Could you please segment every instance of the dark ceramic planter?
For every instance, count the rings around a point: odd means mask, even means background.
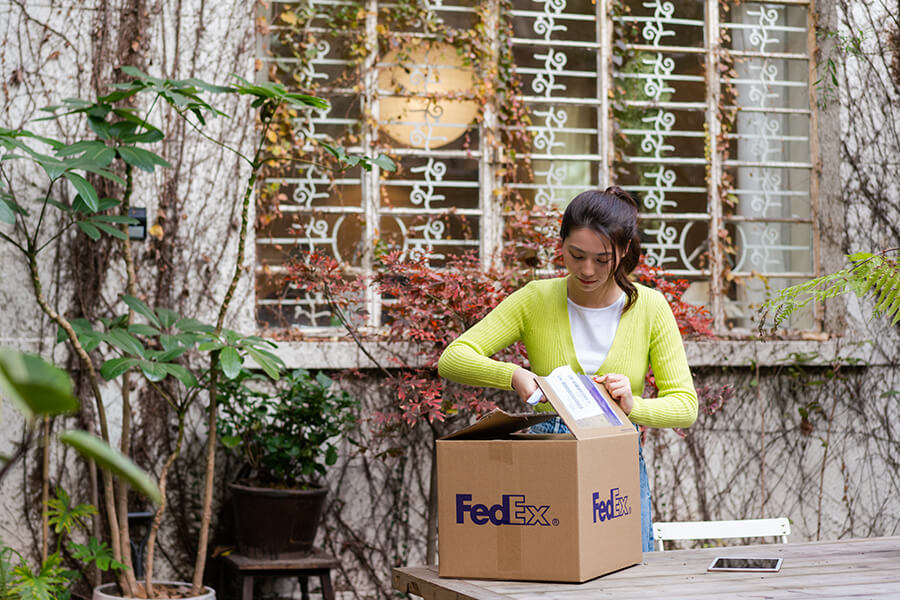
[[[283,558],[305,554],[312,549],[327,494],[327,487],[304,490],[254,487],[237,483],[228,483],[233,497],[237,543],[240,554],[255,558]]]

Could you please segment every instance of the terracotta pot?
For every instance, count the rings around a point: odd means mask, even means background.
[[[281,558],[308,553],[312,549],[327,494],[327,487],[312,488],[307,490],[295,489],[279,489],[255,487],[237,483],[228,483],[233,499],[237,543],[240,554],[255,558]]]
[[[122,596],[118,594],[118,583],[108,583],[94,588],[92,598],[92,600],[137,600],[127,596]],[[199,596],[190,596],[190,600],[215,600],[216,594],[212,588],[205,587],[206,592]],[[162,585],[183,586],[189,589],[192,587],[192,583],[169,581],[154,581],[154,585]]]

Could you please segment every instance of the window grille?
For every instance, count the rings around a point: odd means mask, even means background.
[[[311,110],[296,118],[296,125],[306,136],[338,136],[349,127],[358,131],[348,151],[374,153],[374,147],[389,147],[403,168],[396,174],[351,170],[332,179],[312,166],[271,177],[262,186],[280,199],[277,210],[259,215],[257,296],[259,321],[264,325],[318,328],[335,324],[323,299],[286,290],[279,284],[286,258],[301,248],[331,254],[363,275],[371,271],[374,243],[381,240],[440,265],[446,256],[476,247],[487,262],[499,246],[503,215],[495,192],[504,187],[538,207],[561,206],[582,190],[615,182],[636,194],[641,204],[647,261],[691,282],[690,300],[710,307],[717,331],[752,327],[753,306],[763,300],[767,284],[777,288],[817,274],[815,105],[810,83],[814,71],[811,3],[795,0],[722,6],[717,0],[684,1],[530,0],[482,3],[466,0],[423,0],[425,18],[444,22],[458,29],[473,28],[480,19],[496,19],[485,31],[490,38],[504,22],[512,25],[511,51],[524,102],[531,117],[531,175],[500,179],[492,132],[504,127],[488,109],[476,120],[465,67],[448,47],[429,42],[422,21],[407,23],[402,45],[379,44],[379,32],[397,23],[384,21],[384,10],[400,10],[403,6],[370,0],[361,4],[331,0],[270,3],[259,56],[267,74],[332,101],[328,114]],[[371,289],[358,299],[368,326],[380,325],[382,301]],[[360,32],[334,30],[327,13],[355,11]],[[280,15],[286,11],[306,16],[302,54],[296,47],[297,34]],[[341,77],[351,58],[362,53],[362,78],[357,84]],[[792,326],[813,329],[818,323],[806,314]],[[426,101],[438,90],[440,101]]]

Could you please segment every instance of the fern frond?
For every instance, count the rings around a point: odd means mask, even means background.
[[[900,248],[893,248],[877,254],[860,252],[847,256],[851,266],[831,274],[827,274],[779,291],[759,308],[761,331],[770,312],[773,316],[772,330],[776,329],[793,313],[811,303],[823,301],[851,291],[861,298],[870,294],[874,297],[873,316],[883,316],[891,319],[891,326],[900,322],[900,264],[885,255],[889,253],[897,253]]]
[[[881,290],[874,311],[880,316],[891,318],[896,309],[891,310],[891,307],[900,303],[900,270],[894,269],[890,277],[886,278]]]

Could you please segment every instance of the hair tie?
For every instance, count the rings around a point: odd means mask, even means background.
[[[619,186],[614,185],[608,187],[604,190],[604,194],[611,195],[631,205],[637,210],[639,210],[637,202],[629,193]]]

